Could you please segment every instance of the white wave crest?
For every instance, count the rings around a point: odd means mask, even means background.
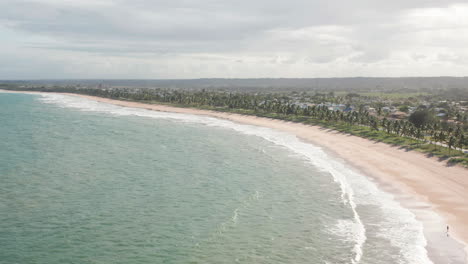
[[[209,126],[228,128],[247,135],[253,135],[261,137],[275,144],[280,145],[304,157],[317,168],[332,175],[335,182],[339,184],[343,202],[349,206],[353,213],[353,223],[337,223],[346,226],[346,236],[352,239],[354,243],[354,257],[350,263],[359,263],[363,254],[363,247],[366,240],[366,230],[357,210],[357,204],[375,204],[381,206],[384,213],[388,220],[381,235],[387,239],[395,246],[400,248],[405,259],[403,262],[410,263],[432,263],[429,259],[425,248],[426,244],[422,224],[416,220],[414,214],[399,205],[392,196],[378,189],[376,185],[365,176],[354,171],[343,162],[330,156],[319,147],[301,141],[294,135],[264,127],[240,124],[229,121],[206,116],[152,111],[143,109],[118,106],[78,97],[56,94],[42,94],[41,102],[52,103],[62,107],[69,107],[87,111],[99,112],[122,116],[128,116],[132,115],[144,117],[170,119],[182,122],[199,123]],[[234,214],[233,220],[237,220],[238,215]]]

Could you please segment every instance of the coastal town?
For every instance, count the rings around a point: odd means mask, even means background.
[[[290,96],[293,103],[303,108],[315,106],[323,106],[332,111],[340,111],[344,112],[357,111],[367,111],[370,115],[386,117],[392,119],[403,120],[408,118],[415,111],[423,109],[431,112],[437,118],[446,122],[459,124],[463,124],[467,120],[468,108],[468,101],[444,100],[427,100],[424,98],[413,97],[389,99],[391,98],[375,96],[360,96],[359,94],[351,93],[343,97],[334,97],[312,96],[308,97],[302,96]]]

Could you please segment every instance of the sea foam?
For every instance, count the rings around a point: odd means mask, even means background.
[[[427,242],[424,236],[422,223],[417,221],[414,214],[394,200],[393,196],[378,189],[376,184],[363,175],[353,170],[342,161],[329,155],[319,147],[301,141],[294,135],[268,128],[256,126],[240,124],[229,121],[206,116],[174,113],[153,111],[144,109],[118,106],[78,97],[56,94],[42,94],[40,100],[45,103],[51,103],[61,107],[74,108],[84,111],[98,112],[121,116],[138,116],[152,118],[169,119],[181,122],[197,123],[209,126],[227,128],[248,135],[258,136],[275,144],[282,146],[303,157],[317,168],[332,175],[333,179],[341,187],[341,196],[343,203],[350,207],[353,213],[353,221],[337,220],[336,226],[330,230],[351,240],[354,244],[354,256],[349,262],[354,263],[359,263],[364,253],[363,249],[366,242],[366,230],[358,211],[360,205],[376,205],[381,208],[386,220],[381,226],[381,230],[378,235],[388,240],[394,246],[399,248],[402,256],[401,263],[433,263],[429,260],[425,247]]]

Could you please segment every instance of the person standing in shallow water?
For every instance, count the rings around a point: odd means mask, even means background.
[[[447,236],[449,236],[449,226],[447,224]]]

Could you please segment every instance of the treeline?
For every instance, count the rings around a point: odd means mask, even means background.
[[[26,89],[47,92],[63,92],[83,94],[121,100],[127,100],[147,102],[169,103],[186,106],[215,108],[229,111],[242,110],[247,110],[252,114],[262,115],[267,114],[276,114],[276,118],[292,116],[303,117],[307,120],[313,120],[331,123],[339,123],[351,126],[365,126],[377,131],[383,131],[389,134],[426,141],[440,145],[445,145],[450,149],[454,148],[463,149],[467,146],[467,138],[461,124],[444,122],[436,119],[427,118],[427,113],[416,112],[407,120],[396,120],[371,114],[362,107],[356,111],[339,111],[329,110],[327,106],[320,105],[299,104],[290,100],[288,96],[279,94],[229,93],[231,92],[209,91],[204,90],[194,91],[159,89],[115,88],[103,89],[64,87],[38,87]]]

